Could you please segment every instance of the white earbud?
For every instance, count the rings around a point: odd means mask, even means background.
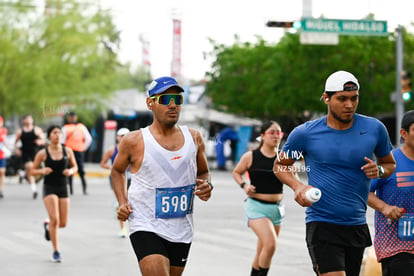
[[[329,98],[326,98],[325,101],[329,101]]]
[[[152,106],[152,103],[149,103],[149,106]]]

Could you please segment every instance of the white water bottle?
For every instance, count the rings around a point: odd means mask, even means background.
[[[305,194],[308,201],[312,202],[310,203],[314,203],[320,200],[322,194],[320,190],[321,189],[316,188],[312,188],[308,190],[307,190]]]

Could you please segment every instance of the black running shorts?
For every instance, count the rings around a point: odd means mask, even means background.
[[[311,222],[306,224],[306,241],[310,256],[312,260],[313,268],[315,272],[324,273],[336,271],[345,271],[347,276],[359,276],[363,254],[366,247],[372,244],[368,226],[366,224],[353,226],[343,225],[338,225],[321,222]]]
[[[146,256],[154,254],[159,254],[164,256],[170,260],[170,265],[173,266],[184,267],[186,264],[190,248],[192,243],[179,243],[171,242],[158,236],[155,233],[143,231],[138,231],[130,234],[130,239],[138,261],[142,260]]]
[[[382,268],[382,275],[385,276],[412,276],[414,272],[414,254],[403,252],[398,254],[397,254],[387,258],[381,260]]]
[[[58,198],[67,198],[69,197],[68,186],[65,181],[64,184],[56,185],[51,184],[53,185],[44,184],[43,187],[43,198],[51,194],[54,194],[58,196]]]

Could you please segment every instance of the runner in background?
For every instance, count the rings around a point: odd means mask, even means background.
[[[17,130],[16,134],[15,145],[15,151],[17,156],[20,156],[25,168],[25,176],[28,181],[29,182],[33,197],[33,199],[36,199],[38,194],[37,190],[36,181],[35,177],[30,173],[33,166],[33,162],[35,155],[39,149],[45,145],[46,141],[43,130],[38,126],[34,125],[34,121],[32,116],[29,114],[24,115],[22,120],[23,126]],[[21,144],[21,148],[19,148],[19,141]]]
[[[6,159],[9,152],[10,152],[7,147],[6,143],[6,139],[8,131],[7,130],[4,126],[4,121],[2,116],[0,116],[0,199],[4,197],[3,193],[6,175]]]
[[[381,263],[383,276],[410,276],[414,275],[414,109],[404,114],[401,124],[400,134],[404,142],[403,146],[392,151],[394,157],[396,161],[396,168],[393,174],[385,178],[372,180],[368,202],[369,206],[375,209],[375,229],[374,246],[378,261]]]
[[[278,154],[278,148],[284,134],[281,130],[280,125],[274,121],[268,121],[262,125],[260,133],[261,142],[257,149],[248,151],[244,153],[233,171],[233,177],[238,185],[241,187],[248,197],[245,201],[245,213],[248,225],[254,232],[258,238],[256,252],[252,265],[251,276],[264,276],[268,274],[273,256],[276,250],[282,221],[285,211],[282,201],[283,197],[283,183],[277,178],[273,172],[273,166]],[[243,177],[247,172],[250,179],[249,184],[244,181]]]
[[[70,201],[68,191],[67,178],[77,172],[77,166],[73,151],[61,144],[62,131],[60,126],[56,125],[52,125],[47,129],[47,134],[50,144],[36,154],[31,173],[33,175],[44,174],[43,197],[43,201],[50,219],[44,223],[46,240],[51,240],[53,249],[52,262],[61,262],[62,258],[60,253],[59,244],[59,233],[58,229],[66,226],[69,214],[69,205]],[[44,163],[44,168],[41,167],[41,163]]]
[[[72,111],[67,114],[66,119],[67,122],[62,129],[63,133],[63,138],[62,140],[65,145],[73,150],[76,160],[78,167],[78,173],[80,177],[82,185],[83,194],[87,196],[87,185],[85,177],[84,164],[84,159],[85,151],[88,149],[92,142],[92,137],[85,125],[79,122],[78,121],[78,115]],[[73,195],[73,176],[69,176],[69,182],[70,194]]]

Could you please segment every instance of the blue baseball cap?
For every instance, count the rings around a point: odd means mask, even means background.
[[[156,79],[151,82],[148,88],[148,96],[151,97],[154,95],[159,94],[164,92],[168,89],[172,87],[177,87],[177,88],[180,92],[184,92],[184,90],[177,82],[174,78],[165,76],[167,77],[161,77]]]

